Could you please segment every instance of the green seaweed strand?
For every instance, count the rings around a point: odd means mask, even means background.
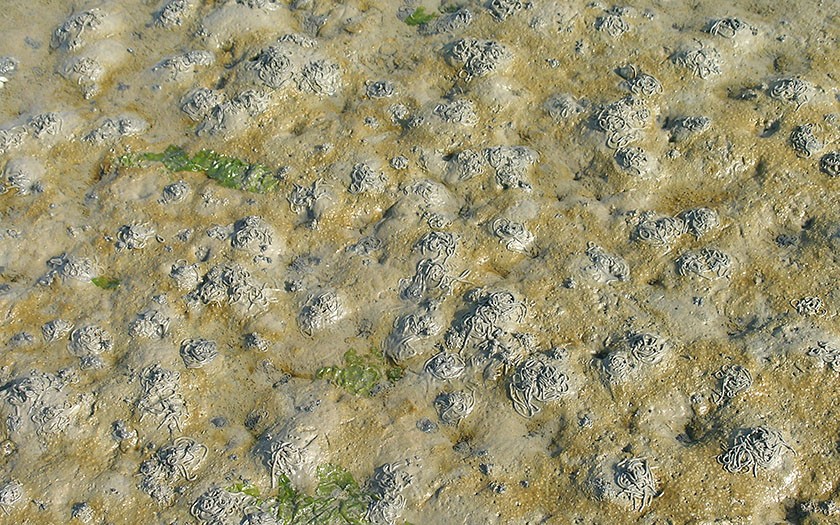
[[[386,367],[387,363],[372,356],[361,356],[351,349],[343,355],[344,366],[331,366],[320,368],[316,374],[316,378],[328,380],[335,385],[356,395],[365,394],[372,395],[376,388],[384,380],[393,383],[399,380],[402,376],[402,369],[395,367]]]
[[[434,19],[437,15],[433,13],[426,13],[424,7],[420,6],[410,15],[403,21],[410,26],[417,26],[425,24],[429,22]]]
[[[92,278],[91,281],[94,285],[102,289],[107,290],[112,290],[117,288],[120,284],[120,280],[112,278],[101,276]]]
[[[265,508],[271,508],[280,522],[285,525],[302,525],[307,524],[328,525],[364,525],[368,523],[365,516],[373,495],[364,490],[347,470],[333,464],[324,464],[317,468],[318,484],[312,496],[300,492],[294,488],[286,475],[279,475],[277,494],[266,498],[261,497],[259,489],[247,483],[237,483],[226,489],[230,493],[243,494],[249,497],[254,505]]]
[[[256,193],[266,193],[276,189],[280,180],[275,170],[261,164],[247,162],[240,159],[205,149],[200,150],[190,157],[183,148],[171,144],[161,153],[147,153],[122,155],[118,160],[118,165],[126,167],[139,167],[145,162],[160,162],[171,172],[188,172],[203,173],[209,178],[215,181],[224,187]]]
[[[259,489],[249,483],[236,483],[230,487],[226,489],[229,492],[234,494],[239,493],[244,494],[253,498],[257,501],[257,505],[262,501]]]

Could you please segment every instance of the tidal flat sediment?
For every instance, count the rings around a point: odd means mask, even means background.
[[[0,476],[0,522],[120,524],[385,524],[835,523],[839,520],[840,426],[834,392],[840,388],[840,87],[837,80],[840,21],[833,1],[634,2],[624,5],[555,1],[107,0],[70,2],[5,2],[0,49]]]

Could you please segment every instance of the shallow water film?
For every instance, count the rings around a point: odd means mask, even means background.
[[[6,0],[0,28],[0,522],[22,524],[417,524],[840,524],[840,140],[840,4],[835,0],[702,2],[642,0],[620,4],[551,0],[37,0]]]

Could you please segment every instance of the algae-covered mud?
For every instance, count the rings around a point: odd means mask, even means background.
[[[840,5],[835,1],[634,1],[623,4],[543,0],[202,0],[7,1],[2,3],[0,60],[0,523],[176,524],[787,524],[840,522],[840,290]]]

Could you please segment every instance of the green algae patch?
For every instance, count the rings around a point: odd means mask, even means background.
[[[224,187],[255,193],[267,193],[275,190],[281,179],[277,171],[263,164],[254,163],[205,149],[200,150],[191,156],[182,148],[173,144],[160,153],[136,153],[123,155],[117,159],[118,166],[135,168],[141,167],[150,162],[160,163],[171,172],[186,172],[203,173],[208,177]]]
[[[349,472],[340,467],[328,464],[320,466],[317,473],[319,482],[314,496],[302,495],[297,494],[293,518],[290,524],[305,523],[329,523],[355,525],[361,525],[367,523],[365,516],[371,498],[370,494],[364,491]]]
[[[261,502],[262,500],[259,489],[249,483],[237,483],[225,489],[229,492],[235,494],[243,494]]]
[[[318,466],[317,473],[318,483],[312,496],[297,490],[286,475],[280,475],[277,480],[277,491],[271,496],[262,496],[258,488],[248,483],[237,483],[226,489],[229,493],[247,495],[250,503],[275,515],[279,523],[286,525],[321,524],[340,525],[364,525],[369,523],[365,516],[370,503],[374,497],[372,493],[365,491],[348,471],[339,466],[328,464]]]
[[[433,13],[426,13],[425,8],[420,6],[410,15],[403,21],[410,26],[419,26],[427,23],[433,20],[437,15]]]
[[[352,348],[343,355],[344,366],[330,366],[319,369],[315,375],[320,379],[326,379],[335,385],[356,395],[364,394],[372,395],[376,392],[376,388],[384,381],[393,383],[399,380],[403,374],[403,370],[398,367],[389,367],[384,360],[373,355],[358,355]]]
[[[94,277],[91,281],[94,285],[102,289],[107,290],[113,290],[120,286],[120,280],[113,278],[105,277],[99,276],[101,277]]]

